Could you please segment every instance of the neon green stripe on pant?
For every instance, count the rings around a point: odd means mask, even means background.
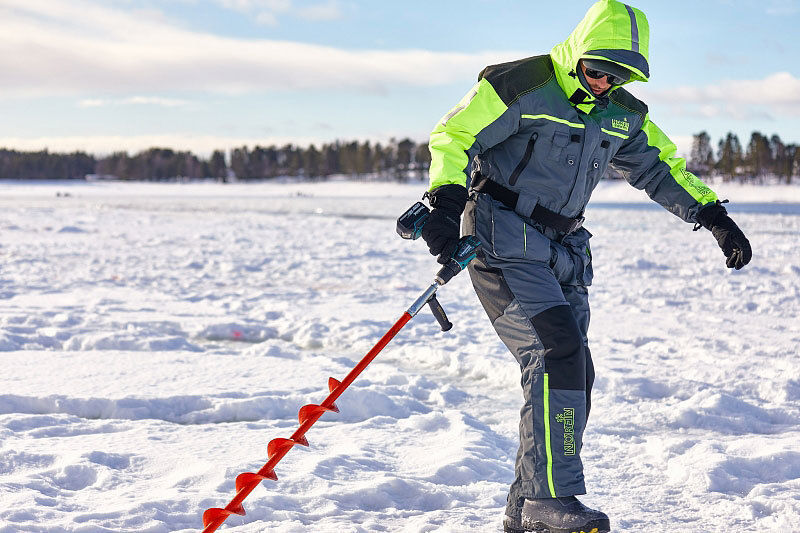
[[[555,499],[556,495],[553,478],[553,462],[551,445],[550,424],[549,388],[549,374],[544,372],[543,383],[543,395],[544,417],[545,442],[547,461],[547,476],[549,489],[552,497]]]

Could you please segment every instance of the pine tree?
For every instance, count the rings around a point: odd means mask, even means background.
[[[418,144],[415,154],[416,171],[418,179],[425,180],[428,173],[431,161],[431,156],[428,144],[426,143]]]
[[[322,155],[312,143],[302,154],[304,175],[308,178],[318,178],[321,174]]]
[[[791,155],[790,171],[786,179],[786,183],[791,183],[794,177],[800,176],[800,146],[792,144],[790,145],[788,150]]]
[[[231,152],[231,162],[230,167],[237,179],[244,180],[250,179],[249,170],[249,152],[247,147],[244,146],[240,148],[234,148]]]
[[[744,159],[744,164],[751,180],[762,182],[773,166],[769,142],[765,136],[758,132],[753,132],[749,141]]]
[[[777,177],[779,181],[785,181],[791,173],[791,157],[786,147],[777,134],[773,134],[769,141],[769,144],[773,165],[771,172]]]
[[[739,140],[735,133],[729,132],[724,140],[719,140],[718,151],[718,157],[716,167],[723,175],[723,181],[729,181],[739,174],[742,162],[742,148]]]
[[[400,141],[397,145],[397,154],[395,172],[395,176],[398,181],[406,181],[408,178],[410,168],[411,169],[413,157],[416,147],[415,143],[407,138]]]
[[[209,163],[209,176],[216,179],[224,182],[227,181],[227,165],[226,165],[224,152],[220,150],[215,150],[212,154]]]
[[[369,141],[367,141],[363,144],[359,144],[357,148],[356,159],[356,169],[358,174],[372,174],[374,171],[374,164],[373,151]]]
[[[710,173],[714,166],[714,162],[713,151],[710,138],[705,130],[693,136],[692,148],[688,164],[688,170],[697,175],[702,176]]]

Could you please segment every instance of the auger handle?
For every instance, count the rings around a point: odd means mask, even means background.
[[[432,313],[436,319],[440,326],[442,331],[449,331],[454,325],[449,321],[443,308],[434,294],[427,302],[430,308]]]

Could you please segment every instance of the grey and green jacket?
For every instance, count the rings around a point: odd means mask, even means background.
[[[694,222],[698,209],[717,200],[716,194],[686,169],[685,160],[676,156],[676,146],[650,119],[647,106],[622,87],[614,87],[598,99],[584,86],[576,72],[580,58],[605,59],[619,64],[633,72],[630,81],[647,81],[649,74],[648,59],[649,27],[645,16],[638,10],[615,0],[602,0],[594,4],[566,41],[555,46],[549,54],[487,67],[480,73],[478,82],[460,102],[436,124],[429,142],[431,155],[430,190],[445,184],[469,185],[471,171],[476,168],[485,176],[521,194],[516,209],[519,214],[531,213],[536,203],[571,218],[582,213],[598,181],[608,171],[616,173],[668,210],[688,222]]]

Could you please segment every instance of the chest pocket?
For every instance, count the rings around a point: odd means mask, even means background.
[[[564,150],[570,143],[570,136],[569,132],[561,131],[556,131],[553,136],[550,151],[548,155],[548,159],[556,161],[561,159],[562,154]]]

